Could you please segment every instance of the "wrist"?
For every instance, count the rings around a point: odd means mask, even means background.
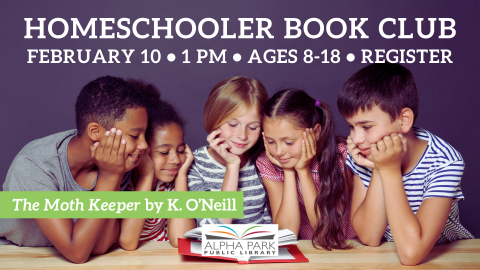
[[[305,167],[303,168],[295,168],[296,172],[300,175],[304,175],[310,173],[310,172],[309,168]]]

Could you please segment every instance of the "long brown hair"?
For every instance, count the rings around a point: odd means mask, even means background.
[[[336,135],[333,115],[327,104],[320,102],[316,107],[316,101],[303,90],[295,89],[287,89],[278,92],[269,99],[263,110],[263,117],[267,117],[272,119],[285,118],[297,127],[302,129],[309,128],[314,128],[316,124],[320,124],[321,131],[317,141],[317,157],[320,164],[319,167],[320,189],[315,200],[315,212],[317,221],[314,230],[312,241],[315,248],[321,247],[328,250],[350,248],[351,246],[346,244],[346,240],[342,228],[342,216],[345,215],[350,203],[353,185],[352,181],[346,177],[342,171],[339,160],[344,159],[338,149],[337,143],[345,143],[345,138]]]

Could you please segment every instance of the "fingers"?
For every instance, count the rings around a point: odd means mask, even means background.
[[[402,136],[404,135],[400,134],[399,135],[401,138],[402,145],[404,153],[406,153],[408,148],[407,141],[408,140],[404,137]]]
[[[117,154],[118,158],[119,158],[124,161],[127,157],[125,155],[126,144],[126,140],[122,139],[120,143],[120,145],[118,151],[118,156]]]
[[[99,145],[99,142],[98,141],[96,142],[92,145],[90,147],[91,158],[93,159],[95,155],[95,153]]]
[[[221,130],[219,129],[217,129],[213,131],[207,136],[207,140],[211,145],[211,143],[221,132]]]
[[[219,145],[225,141],[225,139],[223,138],[217,138],[215,139],[210,142],[210,146],[215,149],[218,148]]]
[[[267,144],[268,146],[268,144],[264,135],[264,132],[262,132],[262,135],[264,143],[266,153],[267,157],[270,155],[269,150]]]
[[[193,154],[189,146],[188,145],[187,143],[185,146],[185,152],[188,154]]]
[[[116,130],[117,129],[113,128],[111,130],[106,132],[105,136],[107,136],[107,137],[104,148],[103,153],[104,156],[110,156],[112,151],[112,146],[114,141]],[[108,136],[107,134],[108,132]]]
[[[307,132],[308,141],[309,143],[309,147],[310,155],[313,156],[316,154],[316,139],[315,135],[313,131],[310,127],[309,132]]]
[[[114,156],[119,154],[118,151],[119,153],[120,144],[122,136],[122,131],[120,130],[116,130],[116,132],[111,135],[115,134],[114,135],[114,140],[112,144],[112,152],[111,152]],[[123,159],[123,154],[122,157]]]
[[[98,156],[102,156],[104,153],[105,146],[106,142],[109,137],[110,133],[110,131],[106,131],[104,136],[101,139],[98,146],[96,154],[97,158]]]

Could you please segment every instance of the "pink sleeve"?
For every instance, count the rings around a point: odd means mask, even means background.
[[[256,161],[256,164],[260,172],[261,177],[265,179],[274,181],[283,182],[283,180],[281,176],[281,171],[277,169],[273,163],[268,159],[265,152],[263,152],[258,158]]]
[[[338,152],[341,154],[342,158],[338,160],[340,167],[343,173],[345,173],[344,166],[346,158],[347,158],[348,150],[346,146],[347,145],[343,143],[339,143],[337,144]]]

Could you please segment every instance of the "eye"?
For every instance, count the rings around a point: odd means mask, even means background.
[[[269,140],[267,140],[267,143],[270,144],[274,144],[276,142]]]
[[[163,155],[168,155],[168,152],[158,152]]]
[[[372,126],[363,126],[363,129],[366,130],[370,129]]]
[[[235,127],[239,124],[234,123],[236,124],[232,123],[229,123],[229,126],[231,127]]]
[[[285,141],[285,144],[289,145],[293,145],[293,142],[291,142]]]
[[[181,154],[185,153],[185,150],[178,150],[177,152]]]
[[[250,130],[254,131],[258,129],[258,127],[249,127]]]
[[[130,135],[132,138],[137,139],[138,139],[139,136],[138,135],[136,136]]]

